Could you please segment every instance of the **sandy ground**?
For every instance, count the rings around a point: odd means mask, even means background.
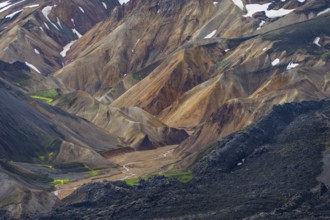
[[[119,169],[112,170],[104,174],[97,176],[91,177],[62,185],[60,185],[54,193],[58,198],[62,199],[69,195],[76,189],[82,185],[93,182],[111,181],[122,180],[133,178],[137,178],[147,174],[156,173],[163,167],[170,164],[174,163],[179,159],[173,154],[173,150],[178,146],[176,145],[169,146],[158,148],[154,150],[144,151],[137,151],[126,153],[120,155],[112,156],[107,158],[108,160],[121,166],[121,168]]]

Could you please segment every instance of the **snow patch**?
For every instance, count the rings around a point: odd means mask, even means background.
[[[61,56],[64,57],[65,57],[67,53],[70,49],[72,45],[77,41],[75,40],[73,41],[72,41],[65,46],[64,46],[62,51],[60,53]]]
[[[262,20],[260,23],[258,28],[256,29],[258,30],[262,28],[262,26],[267,22]]]
[[[313,43],[319,47],[322,47],[319,42],[320,42],[321,37],[320,39],[320,37],[316,37],[313,42]]]
[[[79,6],[80,11],[83,13],[85,13],[84,9],[83,8]]]
[[[128,0],[119,0],[119,3],[122,5],[127,3],[128,2],[130,1]]]
[[[280,63],[280,59],[278,58],[277,58],[272,62],[272,66],[275,66],[279,64]]]
[[[36,54],[40,54],[40,52],[36,49],[34,49],[34,51]]]
[[[35,4],[33,5],[26,6],[23,8],[32,8],[40,6],[38,5],[40,4]]]
[[[233,3],[242,10],[244,10],[244,5],[242,1],[243,0],[232,0]]]
[[[10,1],[4,1],[6,2],[1,2],[0,4],[0,8],[3,8],[11,4]]]
[[[217,30],[212,31],[211,33],[204,37],[204,39],[212,38],[216,33]]]
[[[328,8],[318,13],[317,16],[318,16],[328,13],[330,10],[330,8]]]
[[[57,18],[57,23],[59,26],[59,28],[60,26],[62,30],[63,29],[62,25],[58,17]]]
[[[80,38],[83,36],[75,29],[72,29],[73,33],[75,33],[79,39]]]
[[[40,71],[33,65],[31,63],[25,62],[26,65],[37,72],[40,73]]]
[[[300,64],[296,63],[290,62],[287,67],[286,69],[289,70],[294,68],[298,66]]]
[[[48,16],[50,15],[48,14],[50,14],[53,7],[54,6],[46,6],[46,7],[42,9],[42,13],[45,18],[50,22],[51,22]]]
[[[14,16],[23,11],[23,9],[21,10],[19,10],[10,14],[5,17],[6,18],[12,19]]]
[[[107,6],[105,2],[102,2],[103,5],[106,10],[107,8]]]
[[[264,11],[267,17],[272,18],[280,17],[288,14],[295,10],[296,9],[283,9],[283,8],[276,10],[268,10],[269,5],[271,5],[271,3],[267,3],[263,4],[247,4],[245,7],[247,11],[247,14],[243,15],[245,17],[250,17],[257,12],[262,12]]]
[[[6,1],[2,3],[0,3],[0,9],[1,7],[0,12],[1,12],[5,11],[12,7],[25,1],[27,0],[22,0],[13,4],[10,4],[10,1]]]
[[[45,27],[49,30],[50,30],[50,29],[46,22],[44,22]]]

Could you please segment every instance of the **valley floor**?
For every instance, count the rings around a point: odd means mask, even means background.
[[[143,151],[135,151],[117,155],[113,156],[107,156],[108,160],[121,166],[120,168],[116,169],[112,169],[100,175],[95,176],[82,179],[58,186],[58,189],[54,193],[58,198],[62,199],[71,194],[75,190],[81,186],[88,183],[97,182],[110,181],[125,180],[133,178],[137,178],[152,174],[160,173],[163,167],[167,166],[176,162],[179,159],[172,153],[177,146],[178,145],[172,145],[159,148],[153,150]]]

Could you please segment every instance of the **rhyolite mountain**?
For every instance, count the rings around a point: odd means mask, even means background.
[[[0,208],[3,218],[25,218],[64,219],[70,216],[105,219],[110,216],[114,219],[177,218],[215,219],[248,218],[252,219],[329,217],[327,187],[329,186],[326,155],[322,155],[327,149],[330,50],[330,0],[132,0],[128,1],[108,0],[51,0],[47,1],[31,0],[0,0],[0,171],[3,188],[0,192]],[[118,171],[120,167],[109,159],[108,155],[124,155],[128,152],[152,150],[169,145],[177,145],[173,152],[178,162],[162,169],[192,170],[193,180],[184,184],[160,177],[145,180],[135,187],[130,187],[121,182],[85,185],[62,201],[52,194],[56,180],[69,177],[73,180],[85,177],[84,172],[102,169]]]

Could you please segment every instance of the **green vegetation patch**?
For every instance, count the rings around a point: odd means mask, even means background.
[[[54,179],[52,183],[52,185],[56,187],[56,186],[65,184],[70,182],[70,180],[68,179]]]
[[[183,183],[186,183],[192,180],[193,178],[193,174],[190,170],[186,171],[178,170],[171,170],[167,172],[163,175],[168,178],[173,178]]]
[[[33,93],[30,94],[30,95],[32,98],[40,100],[48,104],[51,104],[53,101],[58,95],[57,91],[55,90],[57,89],[52,88],[50,89],[44,90]]]
[[[124,180],[127,185],[131,186],[135,186],[139,184],[140,179],[138,178],[130,178],[132,179],[128,179]]]
[[[39,96],[31,96],[32,98],[37,99],[44,102],[45,103],[49,104],[50,105],[52,103],[53,99],[43,97]]]
[[[87,173],[90,174],[88,175],[92,177],[100,175],[102,173],[101,170],[91,170]]]
[[[46,157],[42,155],[38,156],[38,159],[41,161],[45,161],[46,159]]]
[[[43,90],[30,94],[32,96],[38,96],[47,98],[54,99],[57,95],[58,97],[58,94],[56,90],[57,89],[52,88],[50,89]]]

